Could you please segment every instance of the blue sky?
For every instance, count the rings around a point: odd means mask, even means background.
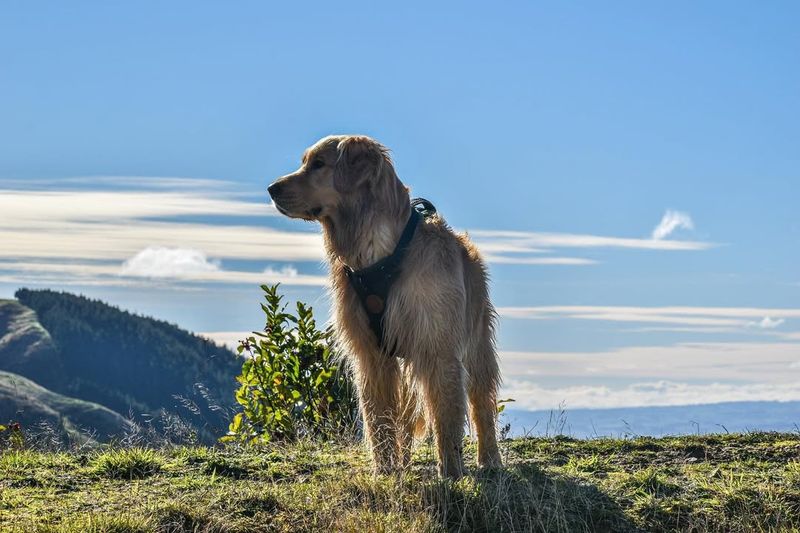
[[[80,292],[226,340],[259,326],[258,282],[283,281],[288,296],[312,302],[324,316],[328,309],[317,227],[280,218],[268,205],[265,188],[272,179],[296,168],[303,148],[329,133],[365,133],[391,147],[400,177],[418,194],[432,200],[454,228],[470,231],[490,260],[494,299],[502,314],[499,339],[508,393],[530,408],[547,408],[563,400],[573,407],[698,403],[737,399],[800,400],[800,227],[796,206],[800,197],[800,31],[800,7],[792,2],[552,3],[395,3],[235,3],[25,3],[0,7],[0,297],[10,297],[18,286],[44,286]]]

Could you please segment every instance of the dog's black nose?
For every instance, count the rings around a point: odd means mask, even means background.
[[[275,182],[268,187],[268,192],[273,199],[274,199],[278,196],[279,196],[282,189],[282,184],[279,182]]]

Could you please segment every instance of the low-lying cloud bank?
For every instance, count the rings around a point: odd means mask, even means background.
[[[542,410],[557,409],[561,406],[568,408],[608,408],[687,405],[750,401],[800,401],[800,382],[776,384],[761,383],[739,384],[719,382],[691,383],[660,380],[640,382],[620,387],[585,385],[579,385],[556,388],[550,388],[512,378],[506,380],[503,390],[503,395],[517,400],[513,407],[531,410]]]
[[[776,342],[721,342],[687,343],[659,346],[634,346],[596,352],[524,352],[500,351],[501,368],[505,379],[503,394],[515,398],[519,407],[535,410],[556,408],[562,401],[572,408],[601,408],[712,403],[735,401],[800,401],[800,343],[787,340]]]

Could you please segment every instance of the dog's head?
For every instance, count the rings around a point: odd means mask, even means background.
[[[278,179],[268,187],[268,191],[278,211],[292,218],[301,218],[307,220],[320,220],[334,215],[337,211],[351,203],[359,202],[365,195],[378,192],[383,188],[389,188],[396,179],[387,149],[377,142],[366,136],[330,136],[322,139],[305,151],[300,168],[294,172]]]

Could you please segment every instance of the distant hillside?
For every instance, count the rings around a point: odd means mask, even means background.
[[[236,383],[234,379],[241,367],[233,352],[166,322],[131,314],[96,300],[54,291],[20,289],[16,295],[19,302],[0,302],[0,369],[21,375],[61,395],[99,404],[126,417],[131,414],[138,420],[150,419],[165,411],[181,414],[195,426],[204,441],[210,441],[227,426],[227,416],[221,409],[231,406]]]
[[[73,441],[84,441],[88,434],[94,433],[96,440],[104,440],[113,435],[121,435],[132,429],[132,423],[119,414],[98,404],[67,397],[48,390],[28,379],[15,374],[0,371],[0,421],[14,420],[20,422],[24,428],[44,422]]]
[[[15,301],[7,300],[0,300],[0,369],[27,376],[35,375],[39,383],[47,386],[58,381],[63,373],[60,356],[49,334],[38,321],[35,312]]]

